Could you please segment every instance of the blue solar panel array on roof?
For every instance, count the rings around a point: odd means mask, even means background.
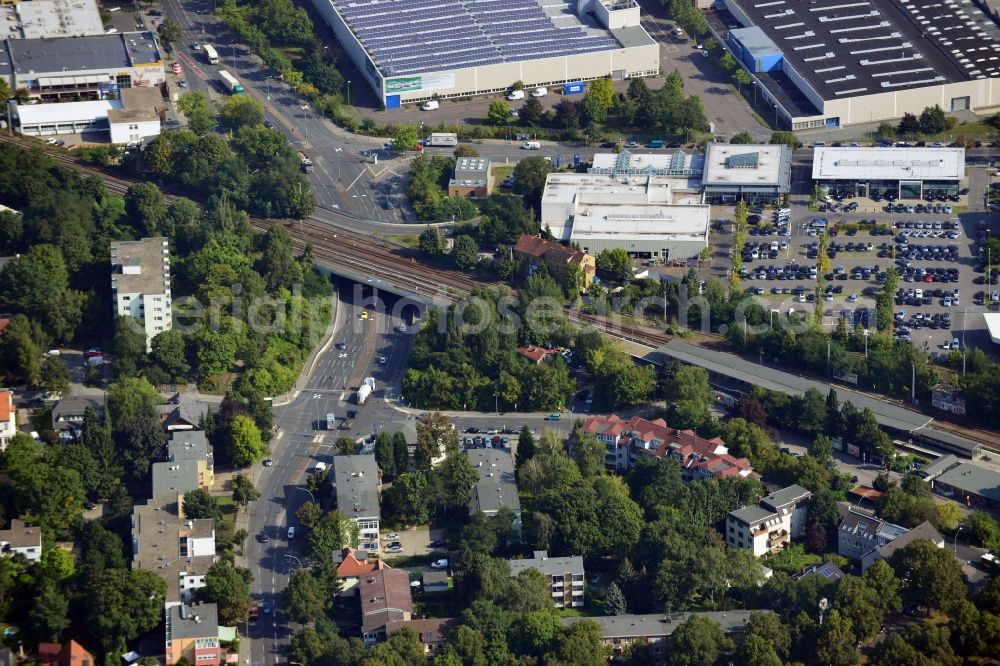
[[[608,33],[589,35],[580,25],[563,28],[557,27],[536,0],[506,0],[502,3],[495,0],[332,0],[334,6],[386,75],[401,75],[539,58],[565,56],[622,48]]]

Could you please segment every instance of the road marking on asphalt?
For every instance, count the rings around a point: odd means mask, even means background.
[[[201,79],[207,81],[209,77],[186,53],[177,52],[177,59],[180,60],[193,72]]]
[[[365,175],[365,171],[363,169],[345,190],[351,190],[358,181]]]

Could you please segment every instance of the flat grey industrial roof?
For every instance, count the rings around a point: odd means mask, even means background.
[[[939,475],[933,480],[937,483],[941,483],[975,495],[981,496],[995,502],[1000,502],[1000,473],[993,470],[966,462],[961,462]]]
[[[199,488],[199,481],[198,462],[194,459],[188,458],[175,461],[163,462],[157,462],[152,465],[152,496],[155,497],[168,494],[183,494],[189,491]]]
[[[378,470],[374,455],[335,456],[333,465],[334,469],[334,482],[338,508],[350,519],[360,519],[381,516],[377,489],[379,482]]]
[[[174,431],[170,433],[168,444],[168,458],[173,461],[188,460],[207,460],[209,456],[209,446],[205,431]]]
[[[760,364],[753,363],[731,353],[716,351],[674,339],[647,356],[647,360],[655,360],[656,356],[661,354],[682,362],[702,367],[711,372],[749,384],[791,395],[800,395],[812,387],[826,395],[832,387],[837,391],[841,403],[849,401],[860,409],[870,408],[881,425],[898,430],[909,432],[930,423],[931,418],[918,412],[874,399],[841,386],[812,380]]]
[[[760,499],[761,504],[777,509],[782,506],[790,503],[809,495],[810,491],[797,484],[793,484],[789,486],[778,490]]]
[[[903,90],[971,79],[953,58],[954,41],[947,46],[929,37],[929,28],[916,18],[924,16],[911,4],[905,9],[888,0],[855,0],[848,2],[833,0],[812,0],[806,4],[785,0],[725,0],[736,6],[778,46],[788,64],[826,101]],[[974,33],[972,27],[957,23],[951,28],[953,40],[963,40]],[[964,9],[983,16],[981,12],[970,3]]]
[[[928,425],[914,430],[913,434],[933,440],[943,442],[957,449],[961,450],[970,458],[974,457],[983,449],[981,444],[950,432],[938,429]]]
[[[8,75],[14,70],[19,76],[51,74],[66,71],[95,70],[97,71],[153,64],[163,61],[151,32],[135,32],[59,38],[5,40],[7,62],[0,63],[0,73]]]
[[[439,0],[329,0],[386,77],[444,71],[476,66],[622,49],[623,45],[610,33],[578,20],[569,1],[547,2],[544,8],[538,0]],[[408,88],[394,88],[392,80],[386,80],[388,94]]]

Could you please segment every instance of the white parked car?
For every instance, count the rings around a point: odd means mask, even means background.
[[[432,569],[439,570],[447,569],[449,565],[449,562],[447,558],[444,558],[433,561],[430,565]]]
[[[431,100],[424,103],[422,107],[421,106],[422,110],[427,111],[435,110],[439,108],[439,102],[435,100]]]
[[[399,539],[400,538],[398,533],[390,533],[382,537],[384,541],[395,541]]]
[[[547,95],[547,88],[543,87],[539,87],[532,92],[532,97],[543,97]]]

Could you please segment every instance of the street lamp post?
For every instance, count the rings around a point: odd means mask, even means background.
[[[953,546],[954,553],[957,555],[957,542],[958,536],[960,532],[963,527],[964,526],[960,525],[956,531]]]
[[[315,393],[311,396],[315,401],[315,410],[316,418],[315,422],[317,431],[319,428],[319,399],[323,396],[319,393]]]
[[[346,81],[347,87],[347,105],[349,106],[351,105],[350,98],[350,88],[351,82],[352,81],[348,80]]]
[[[233,68],[236,69],[236,59],[235,42],[232,46],[233,60]]]

